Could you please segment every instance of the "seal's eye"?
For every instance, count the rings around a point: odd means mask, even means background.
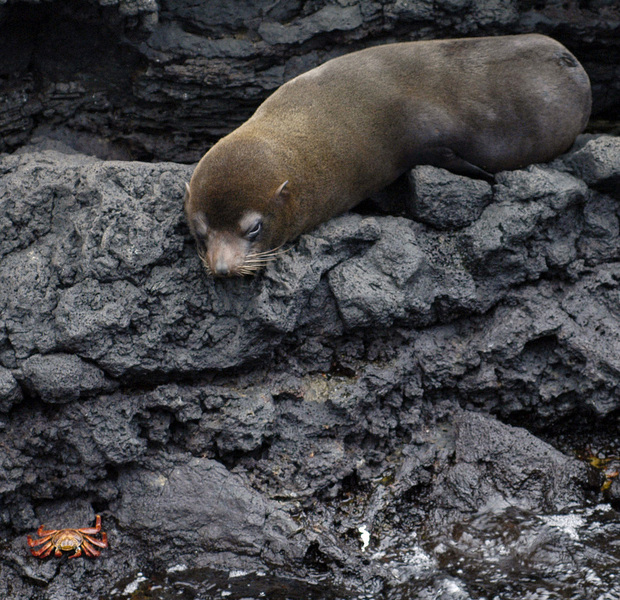
[[[256,240],[262,231],[262,221],[258,220],[245,232],[245,236],[248,240],[252,241]]]

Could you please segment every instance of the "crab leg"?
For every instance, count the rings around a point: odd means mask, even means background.
[[[78,529],[79,532],[85,534],[95,534],[100,532],[101,528],[101,519],[100,515],[96,515],[96,522],[95,527],[91,527],[81,528]]]
[[[101,548],[107,548],[108,546],[107,533],[102,531],[101,536],[101,540],[96,539],[89,535],[84,534],[84,538],[93,544]]]
[[[100,551],[96,550],[90,543],[88,539],[84,539],[82,547],[84,551],[84,552],[87,556],[96,557],[100,555]]]
[[[37,534],[39,537],[43,537],[52,535],[58,531],[59,530],[50,529],[52,530],[46,530],[44,529],[44,525],[42,525],[37,529]]]
[[[27,537],[27,542],[28,544],[31,548],[42,544],[49,540],[52,536],[53,535],[49,534],[40,539],[33,539],[29,534]]]
[[[54,547],[52,542],[48,541],[43,547],[37,550],[33,548],[32,547],[31,552],[34,556],[38,557],[43,558],[49,555]]]

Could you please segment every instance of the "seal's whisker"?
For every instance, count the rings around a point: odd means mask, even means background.
[[[272,259],[252,259],[244,261],[244,265],[266,265],[275,260],[275,258],[270,258]]]
[[[284,245],[282,243],[281,245],[259,252],[255,253],[258,254],[262,254],[269,253],[273,252],[278,251],[283,248]]]
[[[246,258],[270,257],[274,258],[289,251],[290,251],[291,247],[285,249],[282,245],[275,248],[260,252],[252,253],[248,254]]]
[[[270,262],[274,261],[277,257],[278,256],[259,256],[259,257],[251,255],[247,255],[245,261],[243,262]]]
[[[258,271],[263,268],[267,266],[269,263],[252,263],[245,265],[245,267],[254,271]]]
[[[251,260],[271,260],[275,259],[279,255],[264,255],[260,256],[258,255],[250,254],[246,256],[246,259]]]
[[[289,251],[292,248],[285,249],[281,246],[269,250],[247,254],[245,260],[242,265],[235,269],[234,274],[242,276],[247,275],[253,275],[272,262],[279,256]],[[198,252],[199,257],[208,275],[215,276],[215,275],[207,260],[206,251]]]
[[[208,275],[213,275],[213,272],[206,259],[207,258],[200,257],[202,262],[203,266],[207,272]]]
[[[261,257],[257,258],[251,257],[247,257],[245,261],[244,260],[244,264],[262,264],[264,265],[269,263],[275,261],[277,257],[273,256],[274,257]]]
[[[250,254],[246,256],[246,260],[256,260],[261,261],[272,260],[276,259],[278,255],[261,255],[261,256],[253,254]]]
[[[279,254],[283,251],[279,249],[272,249],[264,251],[260,252],[252,253],[249,255],[254,256],[258,256],[275,255]]]

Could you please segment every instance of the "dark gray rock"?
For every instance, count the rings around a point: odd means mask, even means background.
[[[590,186],[610,193],[620,199],[620,194],[618,190],[620,186],[620,138],[608,136],[601,136],[586,143],[582,148],[571,154],[566,161],[572,172]]]
[[[282,44],[297,44],[305,42],[320,33],[327,31],[347,31],[354,30],[362,26],[364,19],[360,5],[343,6],[337,5],[327,5],[311,15],[304,17],[285,25],[278,22],[263,21],[258,28],[258,33],[264,41],[271,45]]]
[[[129,530],[149,543],[158,545],[163,553],[162,545],[171,543],[174,552],[180,544],[193,551],[200,548],[213,552],[228,552],[260,557],[271,564],[291,564],[302,559],[309,543],[299,534],[299,527],[273,502],[269,501],[246,485],[240,476],[229,473],[222,465],[211,460],[188,457],[183,463],[163,471],[140,469],[129,470],[122,474],[119,484],[123,498],[114,509],[121,528]]]
[[[386,16],[396,21],[423,21],[433,19],[435,6],[431,0],[423,0],[419,2],[413,2],[405,0],[388,3],[385,7]],[[446,3],[447,6],[451,3]],[[462,9],[465,7],[461,5]]]
[[[217,29],[223,27],[231,29],[237,29],[247,27],[261,17],[265,6],[260,2],[251,2],[238,6],[234,6],[224,0],[217,0],[207,3],[196,3],[184,0],[168,5],[168,12],[166,16],[170,19],[170,12],[183,23],[191,23],[201,30]]]
[[[0,413],[6,413],[15,404],[21,401],[22,397],[22,391],[10,370],[0,367]]]
[[[415,355],[423,370],[427,387],[441,389],[460,389],[460,397],[465,398],[474,406],[503,415],[518,415],[533,428],[542,421],[560,421],[569,414],[598,415],[604,420],[619,408],[614,379],[607,375],[618,370],[616,349],[620,341],[620,330],[617,323],[618,302],[616,298],[618,264],[600,267],[577,283],[559,286],[557,282],[542,282],[535,286],[529,286],[511,296],[509,305],[499,306],[483,318],[439,327],[417,338]],[[607,289],[608,281],[615,282]]]
[[[20,380],[27,390],[41,398],[44,402],[59,403],[67,403],[76,400],[81,396],[89,396],[110,391],[117,387],[118,383],[107,379],[102,371],[93,365],[87,363],[75,355],[63,354],[35,355],[23,362]]]
[[[329,272],[329,283],[338,305],[340,317],[348,328],[373,325],[388,326],[396,322],[410,322],[420,326],[435,322],[445,313],[444,305],[456,312],[467,309],[474,310],[477,303],[474,280],[463,265],[454,244],[454,240],[445,240],[407,220],[385,217],[381,222],[383,237],[371,249],[362,256],[342,262]],[[436,285],[440,279],[444,282],[440,287]]]
[[[63,422],[70,424],[68,433],[60,432],[58,442],[73,450],[84,467],[96,470],[103,465],[125,465],[137,460],[145,455],[148,442],[141,433],[141,423],[138,417],[139,406],[134,398],[117,393],[111,396],[102,396],[90,402],[72,404],[65,410]]]
[[[84,500],[77,499],[69,502],[52,502],[43,506],[36,512],[36,516],[40,523],[44,525],[46,529],[79,528],[82,527],[93,527],[95,524],[95,514],[90,503]],[[102,530],[105,530],[105,521],[102,526]]]
[[[620,480],[617,475],[612,478],[608,491],[608,497],[616,509],[620,506]]]
[[[463,231],[459,238],[459,246],[463,254],[464,263],[480,277],[495,277],[494,287],[499,282],[506,287],[527,279],[535,279],[551,267],[560,266],[564,267],[577,256],[573,247],[580,228],[581,213],[587,196],[587,186],[575,177],[547,168],[532,166],[524,170],[501,173],[497,176],[498,184],[494,186],[493,203],[486,208],[479,219]],[[539,239],[549,231],[549,240]]]
[[[560,511],[572,504],[585,502],[588,477],[587,465],[567,456],[536,438],[523,429],[509,427],[480,414],[465,412],[452,417],[443,435],[450,442],[440,450],[449,456],[440,455],[439,460],[444,462],[437,469],[441,472],[433,482],[434,489],[427,500],[434,511],[442,515],[457,509],[461,513],[481,511],[509,506],[525,510],[548,512]]]
[[[276,424],[276,409],[272,396],[268,391],[257,388],[251,388],[245,393],[233,393],[222,395],[220,390],[213,390],[214,396],[219,401],[214,405],[205,401],[205,408],[213,410],[217,408],[217,412],[206,412],[202,417],[200,423],[200,432],[209,446],[214,445],[220,453],[251,452],[258,449],[273,435]]]
[[[411,171],[409,177],[412,193],[407,205],[409,214],[415,219],[441,230],[463,227],[470,224],[479,217],[483,210],[492,200],[492,191],[489,183],[453,174],[445,170],[427,165],[421,165]]]

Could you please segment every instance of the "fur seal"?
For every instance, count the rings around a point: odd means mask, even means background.
[[[576,58],[562,44],[540,34],[396,43],[361,50],[331,60],[285,83],[262,103],[250,119],[215,144],[200,160],[187,187],[184,209],[202,261],[213,276],[251,275],[272,259],[280,245],[351,207],[388,185],[415,165],[428,164],[473,177],[491,178],[495,172],[520,168],[532,163],[547,162],[569,149],[588,121],[591,105],[589,78]]]

